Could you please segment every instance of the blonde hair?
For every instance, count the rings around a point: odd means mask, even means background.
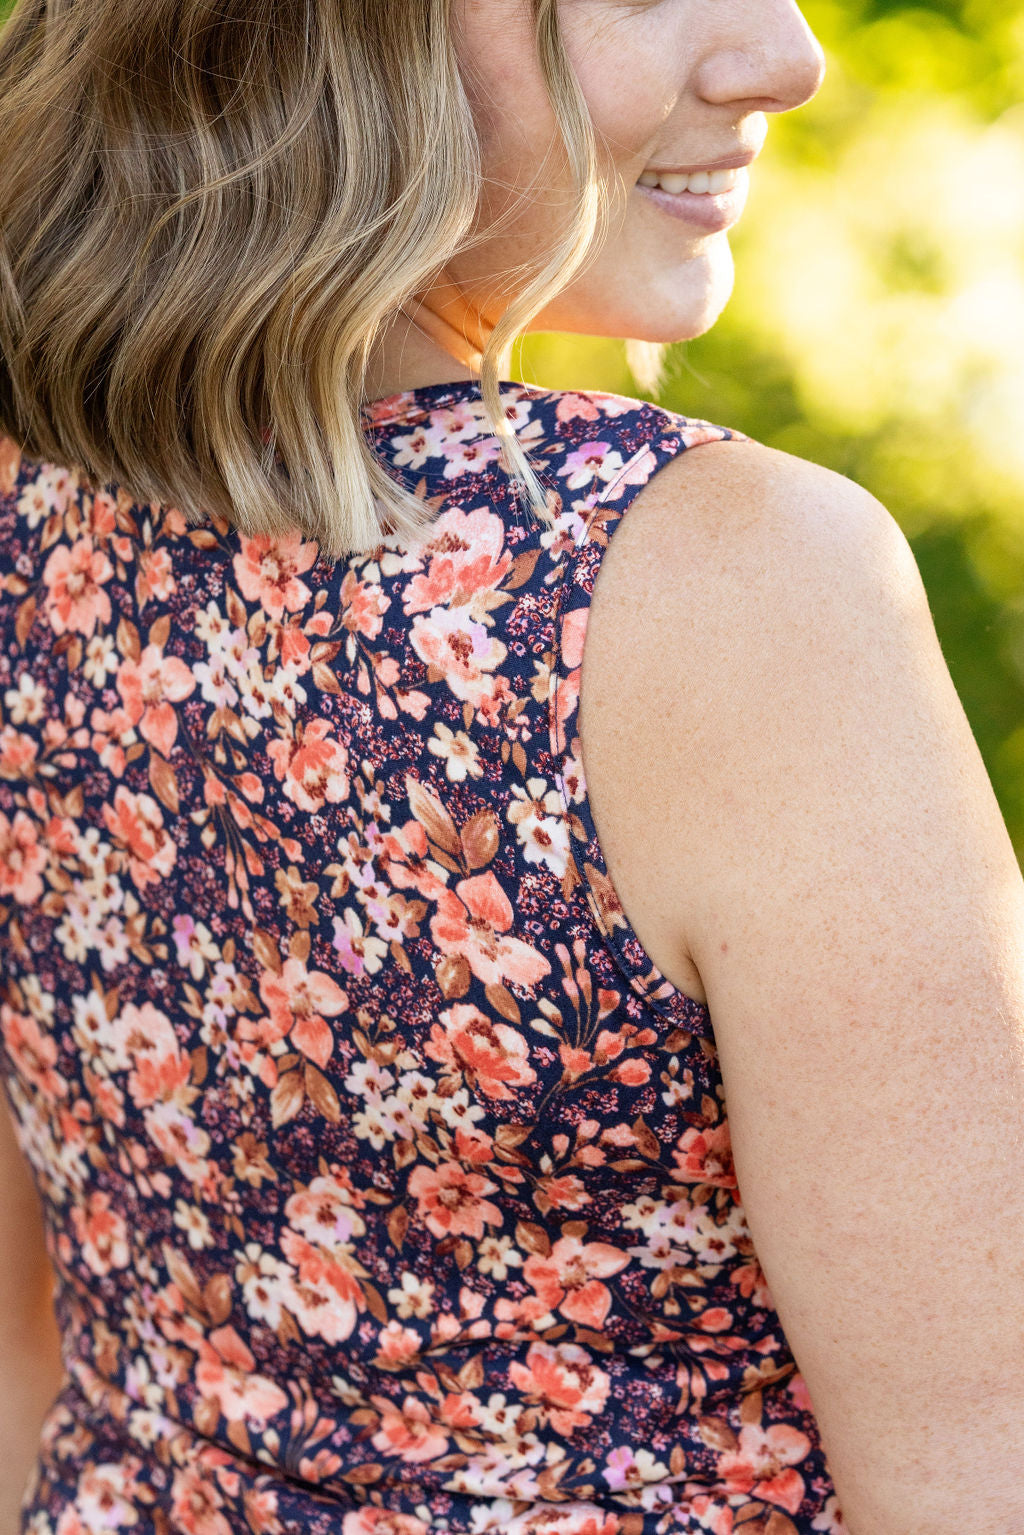
[[[453,45],[447,0],[228,0],[212,12],[206,0],[19,0],[0,35],[0,424],[30,457],[79,468],[89,481],[127,486],[139,500],[177,507],[191,524],[213,512],[249,536],[299,529],[331,558],[376,547],[387,533],[418,541],[434,514],[383,470],[361,426],[369,351],[389,320],[475,238],[481,180],[479,148]],[[572,215],[539,269],[516,268],[514,297],[488,340],[479,374],[482,401],[508,470],[539,514],[549,498],[500,407],[500,387],[515,341],[531,320],[595,255],[607,231],[608,205],[599,140],[560,37],[556,0],[532,0],[538,56],[576,188]]]

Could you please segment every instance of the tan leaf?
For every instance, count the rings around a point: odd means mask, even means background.
[[[459,1389],[469,1391],[476,1389],[483,1384],[484,1376],[482,1356],[478,1353],[469,1357],[458,1372],[457,1380]]]
[[[252,1447],[249,1434],[244,1420],[232,1420],[228,1425],[226,1431],[227,1437],[234,1447],[243,1455],[247,1457],[252,1457]]]
[[[498,1126],[494,1136],[495,1144],[503,1148],[515,1148],[528,1138],[531,1132],[531,1126],[503,1124]]]
[[[485,985],[485,995],[489,1003],[501,1016],[514,1023],[518,1024],[521,1020],[521,1015],[519,1007],[514,997],[507,987],[497,981]]]
[[[168,761],[151,748],[149,759],[148,772],[149,782],[156,796],[165,807],[175,816],[179,811],[179,800],[177,779],[174,770]]]
[[[311,668],[311,676],[316,687],[323,692],[333,694],[340,694],[342,690],[340,682],[334,669],[324,662],[314,662]]]
[[[424,784],[407,774],[404,782],[412,813],[424,828],[429,838],[441,849],[453,856],[460,852],[460,840],[452,818],[434,793]]]
[[[193,1420],[199,1433],[208,1439],[215,1436],[220,1417],[220,1407],[219,1402],[216,1398],[200,1397],[193,1408]]]
[[[502,583],[503,590],[516,590],[530,579],[534,571],[540,552],[539,547],[525,552],[514,559],[511,570]]]
[[[208,1071],[208,1054],[206,1045],[202,1045],[191,1051],[191,1070],[190,1074],[192,1082],[197,1086],[202,1085],[206,1078]]]
[[[169,637],[171,624],[170,615],[165,613],[152,624],[148,633],[148,643],[156,646],[161,649],[165,646]]]
[[[303,1337],[293,1316],[287,1309],[282,1307],[279,1321],[275,1330],[277,1338],[283,1347],[287,1347],[290,1343],[302,1342]]]
[[[17,445],[10,437],[0,436],[0,493],[7,494],[14,489],[20,471],[21,459],[21,452]]]
[[[233,628],[246,629],[248,616],[244,603],[236,590],[228,584],[225,589],[225,603],[228,618]]]
[[[388,1309],[380,1293],[372,1283],[364,1279],[360,1286],[365,1298],[368,1311],[378,1321],[383,1325],[387,1324],[390,1319]]]
[[[138,632],[135,626],[129,620],[122,616],[117,625],[116,636],[117,648],[123,656],[135,662],[139,661],[141,654],[141,646]]]
[[[577,1324],[576,1331],[576,1338],[578,1343],[601,1352],[611,1352],[615,1346],[613,1339],[607,1335],[598,1333]]]
[[[515,741],[512,746],[511,754],[513,763],[520,774],[525,778],[527,771],[527,760],[525,751],[521,742]]]
[[[270,1095],[272,1123],[275,1128],[293,1119],[298,1113],[303,1105],[305,1094],[301,1075],[297,1070],[281,1077]]]
[[[400,1205],[394,1207],[389,1213],[387,1219],[388,1232],[391,1241],[396,1250],[401,1250],[408,1227],[409,1218],[407,1209]]]
[[[465,1269],[473,1259],[474,1250],[472,1244],[464,1238],[456,1243],[454,1250],[455,1261],[460,1270]]]
[[[700,1437],[705,1444],[714,1449],[722,1451],[734,1451],[738,1445],[738,1439],[734,1432],[724,1420],[705,1416],[699,1419],[698,1426]]]
[[[740,1420],[745,1425],[760,1425],[761,1421],[763,1404],[761,1391],[753,1391],[746,1394],[741,1398],[740,1409]]]
[[[551,1251],[551,1244],[549,1236],[543,1227],[536,1223],[521,1220],[516,1223],[515,1236],[517,1244],[528,1252],[548,1257]]]
[[[797,1526],[784,1514],[778,1510],[773,1510],[768,1519],[764,1535],[798,1535]]]
[[[219,1326],[226,1322],[232,1311],[231,1282],[226,1274],[218,1274],[211,1277],[203,1290],[203,1299],[206,1311],[214,1325]]]
[[[468,866],[471,870],[485,867],[494,857],[500,844],[500,830],[496,815],[487,807],[473,815],[461,829],[461,845]]]
[[[259,927],[254,927],[252,934],[252,950],[259,963],[266,969],[270,970],[276,974],[280,974],[283,967],[280,953],[277,942],[271,933]]]
[[[657,1138],[643,1119],[642,1116],[638,1116],[631,1127],[634,1134],[638,1150],[646,1157],[656,1160],[659,1156],[661,1148]]]
[[[165,1265],[173,1282],[181,1293],[186,1305],[195,1310],[202,1309],[203,1303],[200,1288],[196,1277],[186,1257],[165,1242],[162,1247],[162,1253]]]
[[[403,944],[396,939],[392,939],[389,945],[389,953],[396,964],[408,974],[412,974],[412,966]]]
[[[18,606],[15,624],[15,635],[20,646],[24,648],[30,630],[35,618],[37,607],[35,596],[29,596]]]
[[[335,1089],[324,1075],[308,1061],[305,1066],[305,1090],[310,1100],[319,1113],[332,1124],[337,1124],[341,1118],[340,1103]]]
[[[304,963],[308,960],[311,947],[310,933],[308,929],[297,929],[292,933],[289,943],[289,956]]]
[[[564,1237],[577,1238],[581,1240],[585,1239],[589,1228],[589,1222],[584,1220],[570,1221],[564,1222],[561,1228],[561,1235]]]
[[[681,1028],[677,1028],[670,1032],[663,1041],[663,1048],[670,1053],[675,1053],[683,1051],[687,1048],[692,1037],[691,1032]]]
[[[471,728],[475,714],[475,710],[473,704],[466,700],[463,704],[463,717],[464,727],[467,731]]]
[[[341,1479],[357,1485],[363,1485],[379,1481],[382,1475],[382,1467],[377,1463],[370,1462],[354,1467],[349,1471],[340,1473]]]
[[[464,956],[448,955],[439,960],[435,968],[435,975],[439,986],[446,999],[458,998],[465,995],[469,990],[471,975],[470,968]]]

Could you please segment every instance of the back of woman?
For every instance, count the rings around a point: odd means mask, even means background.
[[[248,5],[207,29],[197,5],[145,22],[149,56],[106,0],[90,0],[32,65],[43,10],[23,0],[0,39],[3,229],[0,502],[0,1031],[13,1126],[41,1201],[63,1354],[30,1469],[17,1465],[7,1505],[35,1535],[387,1531],[911,1535],[995,1535],[1020,1521],[1018,1343],[993,1336],[1022,1222],[1015,1137],[1024,1000],[1024,886],[938,649],[912,559],[890,518],[856,487],[714,424],[613,394],[534,388],[505,378],[508,342],[529,325],[671,340],[706,329],[728,295],[728,242],[766,113],[797,106],[820,84],[820,54],[795,7],[579,4],[292,5],[307,58]],[[49,245],[28,192],[32,136],[58,135],[32,67],[94,114]],[[610,234],[580,169],[601,138],[630,196]],[[118,243],[104,302],[90,288],[88,219]],[[31,1263],[12,1253],[0,1273],[10,1315],[26,1314]],[[39,1394],[10,1368],[0,1404],[13,1436]],[[947,1047],[988,1101],[968,1108],[948,1087]],[[511,292],[495,277],[526,251],[538,269]],[[130,115],[144,98],[154,131],[147,164]],[[569,154],[538,189],[556,123]],[[251,100],[216,95],[246,59]],[[986,1273],[966,1275],[957,1240],[988,1254]],[[374,142],[370,101],[388,101],[392,131]],[[192,95],[162,68],[185,59]]]

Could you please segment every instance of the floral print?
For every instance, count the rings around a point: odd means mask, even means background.
[[[828,1535],[843,1528],[812,1410],[752,1245],[732,1164],[725,1102],[708,1008],[683,995],[653,966],[615,896],[589,807],[575,719],[588,606],[607,541],[635,495],[678,452],[743,435],[619,396],[503,385],[504,410],[548,489],[547,516],[528,515],[514,494],[473,382],[412,389],[366,408],[363,426],[386,468],[436,512],[422,545],[395,542],[331,563],[298,534],[250,539],[215,517],[193,527],[177,512],[0,447],[0,1024],[4,1077],[21,1145],[43,1198],[65,1353],[66,1382],[46,1421],[21,1527],[32,1535],[286,1535],[421,1535],[430,1530],[517,1535]]]

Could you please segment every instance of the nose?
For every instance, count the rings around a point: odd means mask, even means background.
[[[748,111],[787,112],[805,104],[819,91],[825,76],[825,59],[823,49],[794,0],[742,0],[732,9],[732,17],[727,29],[720,32],[697,68],[695,83],[698,94],[710,103],[735,106],[740,101]]]

